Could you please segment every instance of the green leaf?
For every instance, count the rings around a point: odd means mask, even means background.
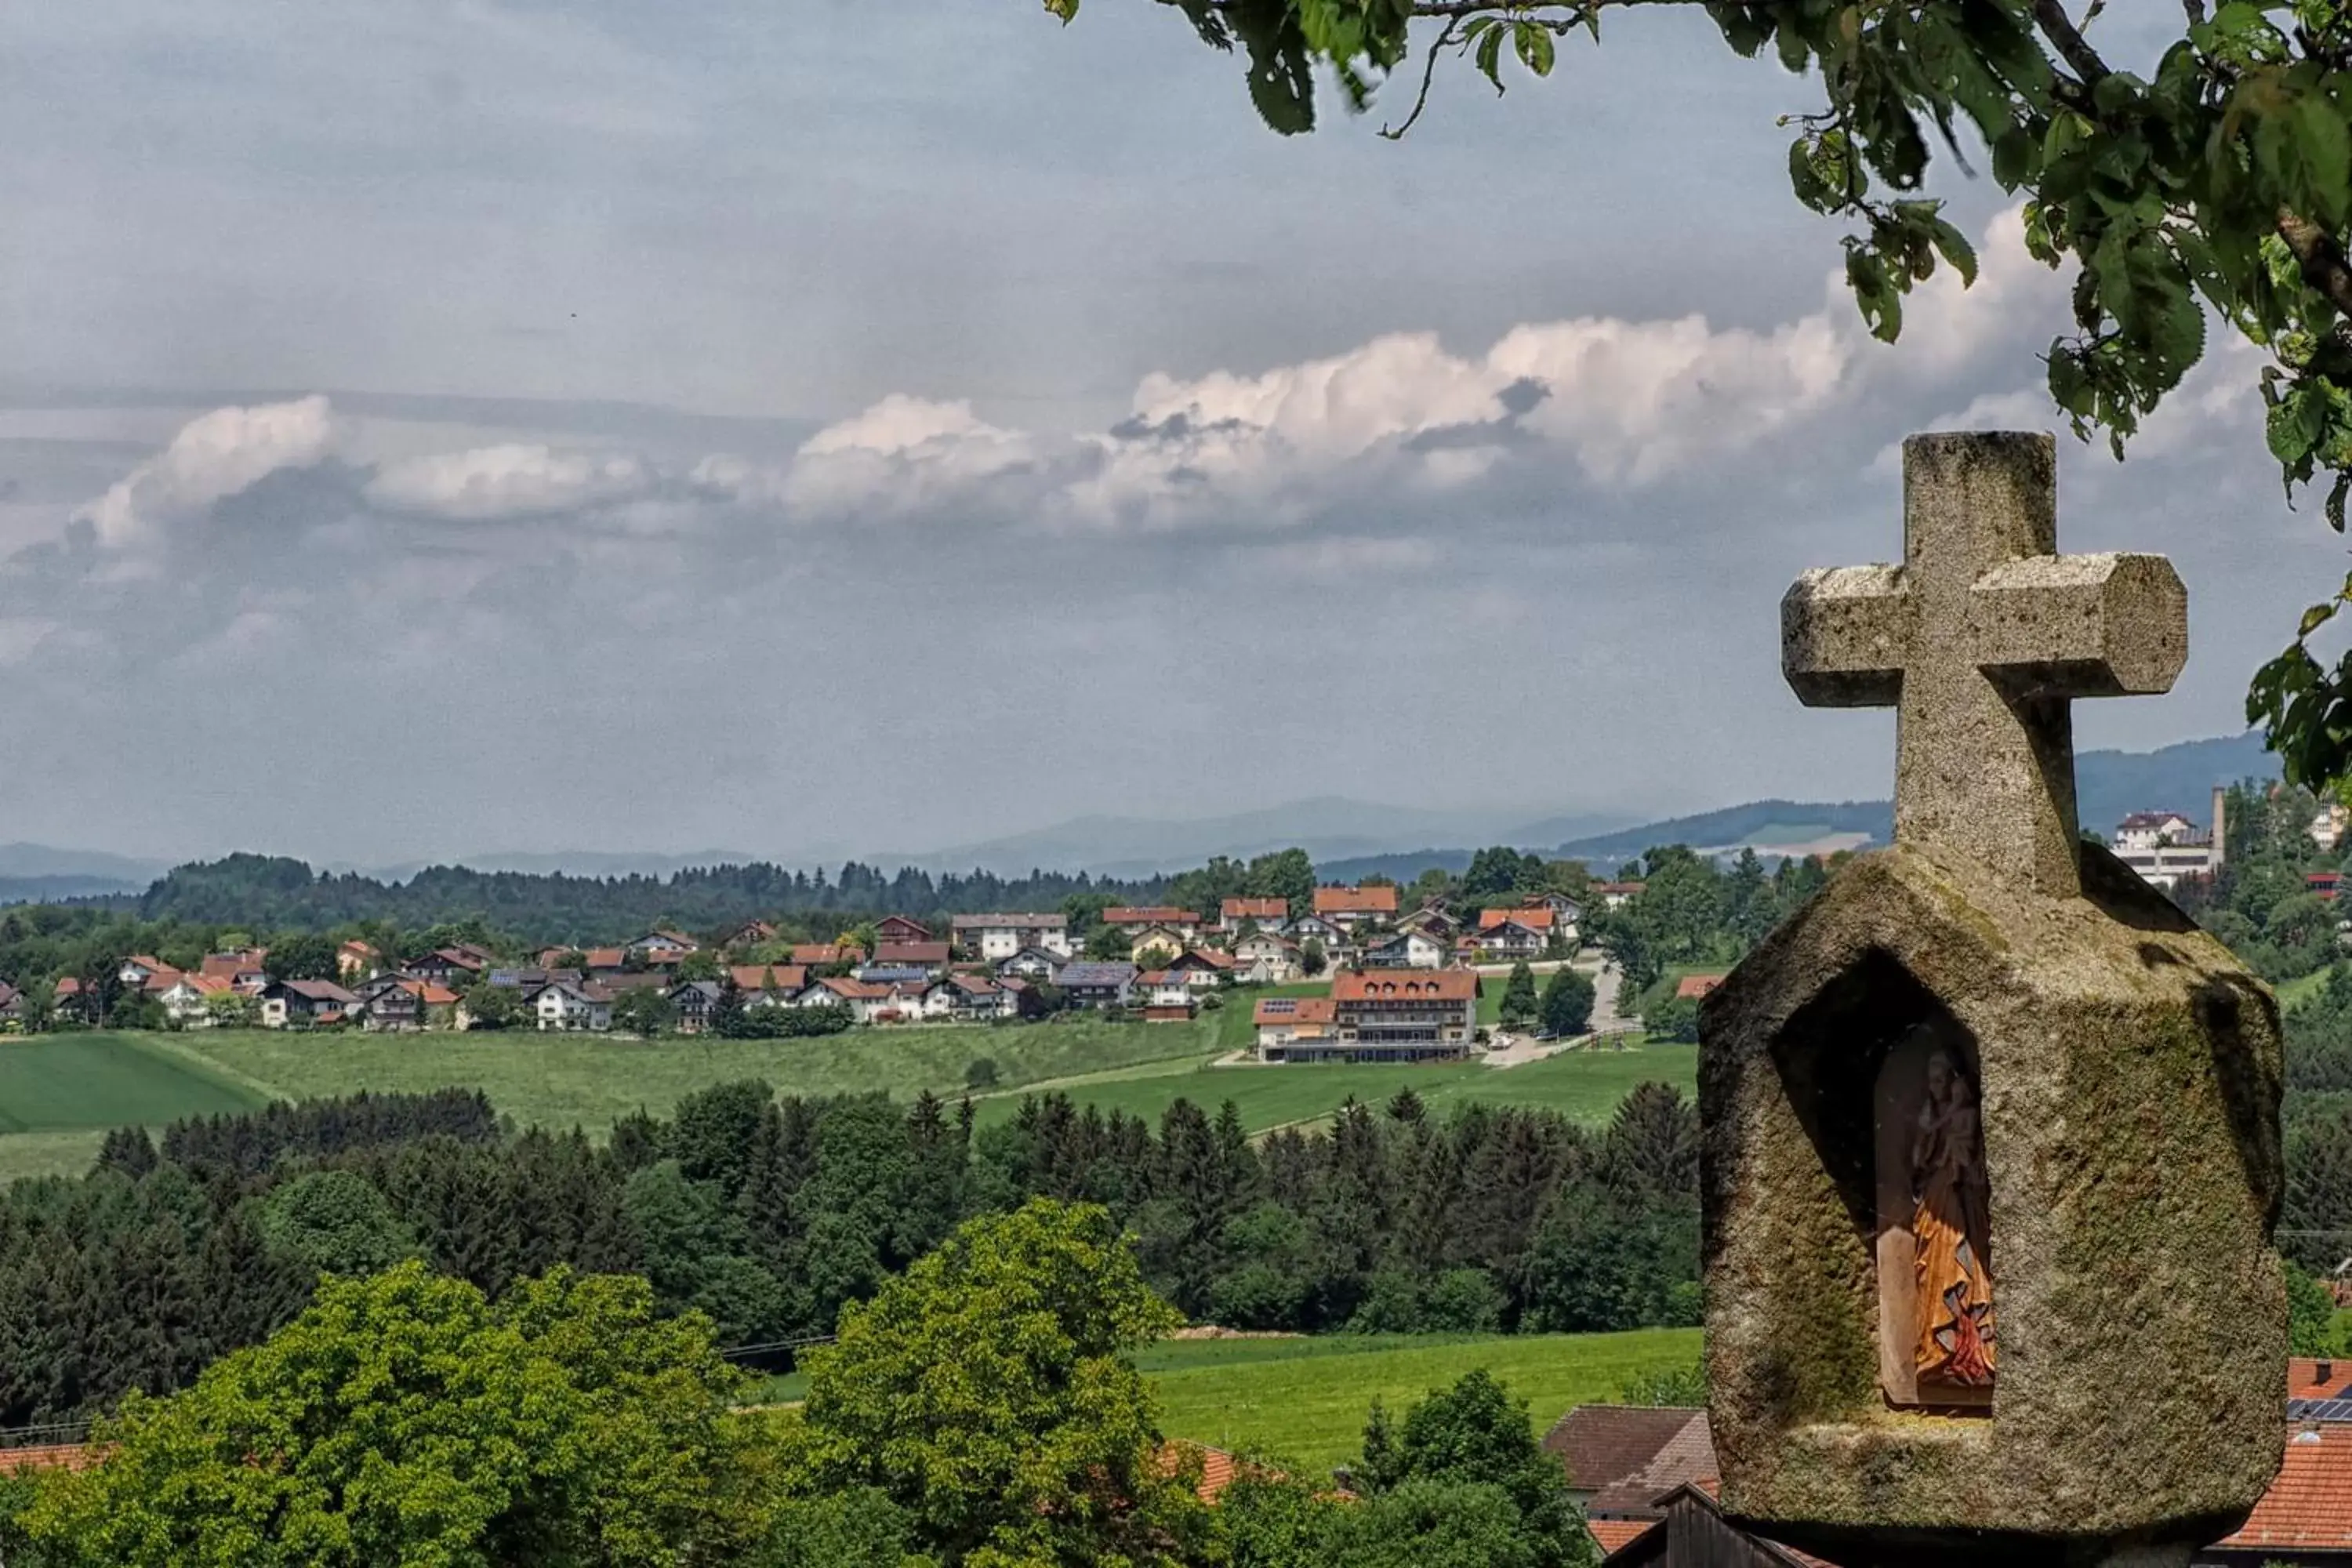
[[[2315,90],[2301,97],[2288,115],[2293,130],[2291,144],[2294,153],[2294,177],[2307,194],[2308,215],[2335,229],[2342,225],[2352,204],[2352,133],[2337,106],[2323,94]]]
[[[1499,73],[1500,48],[1505,37],[1505,30],[1499,27],[1489,31],[1480,39],[1475,57],[1475,67],[1490,80],[1499,94],[1505,90]]]
[[[2339,474],[2326,503],[2326,514],[2331,527],[2339,533],[2346,531],[2347,498],[2352,498],[2352,473]]]
[[[1074,20],[1078,12],[1080,0],[1044,0],[1045,11],[1056,16],[1066,25]]]
[[[1549,29],[1538,23],[1530,21],[1518,24],[1516,29],[1516,49],[1523,64],[1538,78],[1548,77],[1554,66],[1556,55],[1554,39]]]
[[[2341,600],[2313,605],[2305,613],[2299,624],[2297,637],[2305,639],[2333,618],[2341,605]]]
[[[1992,147],[1992,168],[1995,180],[2006,188],[2014,190],[2030,179],[2039,163],[2040,144],[2027,127],[2013,124],[1994,140]]]
[[[1965,286],[1972,286],[1976,280],[1979,269],[1976,252],[1959,229],[1938,216],[1928,218],[1931,237],[1936,248],[1960,276]]]

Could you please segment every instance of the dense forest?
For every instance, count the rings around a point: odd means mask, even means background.
[[[647,1277],[662,1310],[702,1309],[730,1347],[830,1333],[839,1311],[934,1247],[966,1216],[1010,1211],[1034,1195],[1099,1202],[1133,1235],[1147,1279],[1185,1314],[1237,1327],[1299,1330],[1582,1330],[1696,1322],[1696,1111],[1671,1089],[1641,1087],[1598,1133],[1549,1111],[1475,1106],[1434,1118],[1407,1091],[1379,1110],[1350,1103],[1326,1130],[1284,1131],[1254,1145],[1234,1116],[1177,1101],[1156,1127],[1052,1095],[1029,1099],[1010,1121],[976,1129],[967,1103],[778,1098],[749,1081],[692,1095],[667,1120],[632,1116],[600,1147],[580,1134],[504,1127],[479,1095],[361,1096],[111,1134],[90,1175],[19,1182],[0,1196],[0,1426],[66,1417],[106,1407],[126,1391],[180,1387],[214,1358],[260,1339],[300,1310],[320,1274],[374,1271],[412,1257],[493,1295],[558,1265]]]

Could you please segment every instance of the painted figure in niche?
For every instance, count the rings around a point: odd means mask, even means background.
[[[1988,1388],[1994,1379],[1996,1334],[1990,1269],[1989,1186],[1983,1163],[1979,1118],[1974,1089],[1948,1052],[1938,1048],[1928,1056],[1911,1159],[1915,1201],[1912,1232],[1916,1249],[1916,1336],[1915,1359],[1919,1384]]]

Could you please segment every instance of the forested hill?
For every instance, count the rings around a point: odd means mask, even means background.
[[[667,877],[593,878],[432,867],[403,883],[316,872],[300,860],[244,854],[175,868],[135,900],[109,900],[148,920],[235,925],[254,930],[331,928],[373,921],[412,930],[471,917],[533,943],[611,942],[664,922],[702,930],[776,915],[871,917],[896,911],[921,915],[1061,909],[1073,897],[1106,896],[1113,902],[1153,903],[1167,890],[1167,879],[1123,882],[1050,872],[1007,879],[984,872],[938,877],[908,868],[892,876],[851,861],[834,878],[763,863],[685,869]]]

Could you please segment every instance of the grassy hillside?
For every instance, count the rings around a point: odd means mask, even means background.
[[[1355,1335],[1165,1342],[1135,1357],[1158,1389],[1166,1435],[1226,1448],[1275,1456],[1318,1475],[1357,1456],[1369,1405],[1376,1397],[1397,1417],[1413,1402],[1476,1368],[1487,1369],[1529,1406],[1530,1426],[1539,1435],[1574,1405],[1611,1401],[1628,1378],[1694,1365],[1700,1355],[1700,1330],[1671,1329],[1585,1335]],[[806,1397],[806,1379],[797,1373],[768,1379],[756,1396],[761,1402],[791,1403]]]
[[[246,1110],[262,1102],[263,1097],[231,1075],[184,1058],[151,1039],[119,1034],[68,1034],[0,1041],[0,1134],[70,1131],[186,1115]]]
[[[1477,1368],[1486,1367],[1529,1405],[1531,1424],[1539,1434],[1574,1405],[1611,1400],[1627,1377],[1693,1364],[1700,1353],[1700,1331],[1694,1329],[1641,1331],[1618,1334],[1451,1337],[1326,1336],[1308,1339],[1178,1342],[1156,1347],[1139,1357],[1139,1366],[1154,1376],[1163,1406],[1166,1433],[1222,1447],[1272,1454],[1318,1475],[1358,1453],[1368,1405],[1377,1396],[1395,1416],[1415,1400]]]
[[[301,1099],[369,1089],[416,1091],[453,1086],[478,1088],[516,1121],[601,1131],[638,1106],[664,1113],[683,1095],[719,1081],[761,1076],[782,1091],[813,1095],[884,1090],[905,1099],[923,1089],[961,1094],[971,1061],[988,1057],[1007,1086],[1048,1081],[1174,1058],[1182,1068],[1207,1059],[1216,1047],[1216,1017],[1188,1025],[1107,1024],[1089,1019],[1018,1027],[949,1026],[856,1031],[826,1038],[776,1041],[628,1040],[600,1037],[528,1034],[314,1035],[264,1031],[66,1035],[0,1041],[0,1177],[83,1169],[104,1127],[247,1109],[273,1099]]]
[[[1643,1081],[1665,1081],[1689,1093],[1695,1092],[1696,1047],[1662,1045],[1614,1051],[1569,1053],[1516,1068],[1496,1069],[1482,1065],[1213,1067],[1204,1062],[1167,1061],[1093,1075],[1055,1085],[1076,1100],[1156,1120],[1173,1100],[1184,1098],[1213,1110],[1231,1099],[1253,1131],[1327,1116],[1350,1098],[1380,1105],[1408,1085],[1433,1110],[1468,1101],[1546,1106],[1589,1123],[1604,1123],[1627,1091]],[[982,1122],[1003,1120],[1015,1113],[1022,1095],[1007,1091],[981,1102]]]

